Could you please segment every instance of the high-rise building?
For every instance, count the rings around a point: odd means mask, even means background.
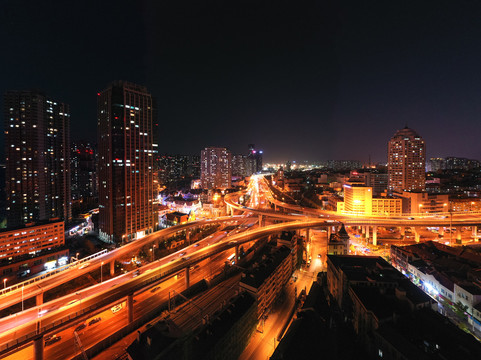
[[[93,198],[97,196],[97,184],[96,161],[96,152],[94,146],[87,142],[74,142],[71,147],[71,191],[73,200],[79,200],[89,198]]]
[[[234,154],[236,155],[232,155],[232,175],[235,176],[239,176],[243,177],[248,176],[247,171],[247,166],[248,156],[243,154]]]
[[[5,115],[6,175],[7,221],[8,226],[20,226],[27,223],[56,218],[67,220],[71,219],[69,126],[70,120],[70,113],[68,105],[54,100],[37,91],[8,91],[4,97]]]
[[[232,170],[231,165],[231,153],[227,148],[213,147],[207,147],[201,151],[201,180],[202,188],[207,189],[225,189],[231,187]]]
[[[145,87],[128,82],[118,81],[113,83],[105,90],[98,94],[98,159],[99,193],[99,236],[107,241],[124,242],[140,238],[155,231],[158,226],[158,218],[154,205],[154,173],[155,169],[154,160],[158,155],[157,132],[157,124],[155,118],[155,105],[152,97]]]
[[[425,188],[425,144],[423,139],[412,129],[406,127],[401,130],[397,131],[390,140],[388,146],[388,189],[392,192],[413,191],[423,191]]]
[[[260,150],[256,150],[254,144],[250,144],[248,145],[249,151],[247,157],[246,171],[248,176],[259,172],[262,171],[263,161],[262,156],[264,151]]]

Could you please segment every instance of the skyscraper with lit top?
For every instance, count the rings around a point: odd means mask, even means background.
[[[153,98],[145,87],[124,81],[118,81],[113,83],[105,90],[98,94],[98,159],[99,193],[99,235],[107,241],[126,242],[140,238],[155,231],[158,226],[158,217],[154,204],[154,160],[158,155],[157,128]]]
[[[421,191],[425,190],[425,143],[422,137],[413,130],[407,127],[396,132],[389,142],[388,147],[388,188],[390,192],[417,191]]]

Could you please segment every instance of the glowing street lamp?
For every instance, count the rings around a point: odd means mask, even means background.
[[[6,277],[3,281],[4,283],[4,289],[6,289],[6,285],[7,279]]]

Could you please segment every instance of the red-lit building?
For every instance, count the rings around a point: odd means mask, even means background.
[[[8,229],[0,232],[0,275],[10,278],[25,276],[39,271],[44,270],[44,264],[48,261],[55,262],[54,266],[60,265],[56,261],[62,257],[68,257],[68,249],[62,248],[65,243],[64,230],[64,222],[59,221],[37,224],[32,224],[20,227]]]
[[[157,133],[158,125],[155,119],[155,111],[153,98],[145,87],[127,82],[118,81],[113,83],[105,90],[98,94],[98,165],[99,187],[99,236],[105,240],[114,242],[125,242],[140,238],[155,231],[158,226],[158,218],[156,209],[154,205],[154,182],[155,160],[158,154]]]

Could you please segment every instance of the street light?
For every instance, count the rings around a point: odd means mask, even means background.
[[[6,285],[7,279],[6,277],[3,281],[4,283],[4,289],[6,289]]]

